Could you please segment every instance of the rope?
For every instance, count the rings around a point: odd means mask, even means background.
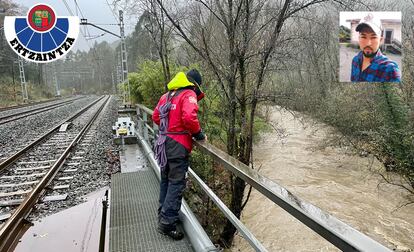
[[[171,101],[174,95],[175,94],[171,95],[171,91],[169,94],[168,92],[166,103],[162,105],[159,107],[160,119],[159,131],[160,133],[157,140],[155,147],[156,158],[160,167],[162,171],[164,170],[167,164],[167,159],[165,147],[166,138],[166,134],[168,129],[169,121],[169,113],[172,104]]]

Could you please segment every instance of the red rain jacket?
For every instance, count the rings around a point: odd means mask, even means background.
[[[181,134],[167,134],[167,136],[171,138],[177,142],[181,144],[191,153],[192,147],[192,135],[200,132],[201,130],[197,115],[198,109],[197,98],[196,94],[193,90],[189,89],[179,90],[179,93],[172,98],[171,103],[172,105],[169,114],[169,119],[168,132],[186,132]],[[169,93],[165,93],[160,99],[153,113],[152,120],[158,125],[160,124],[159,109],[158,111],[159,106],[165,104],[167,95]],[[184,76],[179,76],[179,79],[175,78],[167,85],[170,90],[174,87],[177,87],[177,80],[180,80]],[[188,82],[183,81],[178,87],[187,86]]]

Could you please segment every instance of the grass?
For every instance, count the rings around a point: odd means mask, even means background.
[[[5,107],[17,105],[23,103],[21,88],[20,84],[14,86],[4,83],[0,83],[0,107]],[[54,97],[53,90],[48,87],[35,85],[31,84],[27,84],[27,89],[29,97],[30,102],[34,102],[46,100],[50,99]]]

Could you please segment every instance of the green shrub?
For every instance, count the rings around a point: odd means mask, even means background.
[[[128,75],[131,91],[131,95],[134,102],[143,104],[152,109],[155,107],[160,97],[166,92],[165,87],[165,81],[164,79],[162,63],[159,61],[146,60],[138,65],[137,72],[133,72]],[[171,78],[173,78],[178,72],[182,71],[186,71],[191,68],[196,68],[196,65],[192,65],[189,67],[181,67],[174,64],[170,63]],[[168,79],[167,83],[170,81]]]
[[[130,82],[131,94],[134,99],[137,103],[141,103],[152,109],[155,107],[161,95],[165,92],[164,85],[164,81],[162,71],[162,67],[161,62],[157,61],[152,61],[148,60],[140,64],[138,68],[138,72],[130,73],[128,77]]]

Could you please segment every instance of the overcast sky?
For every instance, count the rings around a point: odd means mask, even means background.
[[[107,4],[106,0],[76,0],[85,18],[87,18],[89,23],[100,24],[113,24],[118,23],[111,11],[110,7]],[[22,6],[29,8],[36,4],[43,3],[47,4],[53,7],[57,16],[71,16],[67,8],[66,8],[63,0],[43,0],[39,1],[33,0],[15,0],[16,3]],[[92,46],[95,41],[100,42],[105,40],[111,43],[118,39],[114,35],[106,34],[99,38],[86,41],[80,33],[74,48],[75,51],[79,49],[82,50],[89,50],[89,46]],[[125,18],[126,31],[126,35],[130,34],[133,30],[136,22],[136,18],[130,18]],[[119,34],[119,26],[115,25],[108,26],[106,25],[98,25],[114,33]],[[91,36],[100,35],[104,33],[104,32],[93,27],[88,27]],[[66,0],[72,12],[76,15],[76,11],[74,0]],[[80,12],[77,16],[81,17]],[[109,0],[107,1],[111,3],[113,1]],[[81,29],[84,30],[84,29],[81,25]]]
[[[106,0],[77,0],[79,6],[85,18],[87,18],[90,23],[98,24],[100,26],[117,34],[119,34],[119,26],[115,25],[100,25],[103,24],[113,24],[118,23],[108,5]],[[15,2],[24,7],[29,8],[36,4],[43,3],[49,4],[55,9],[57,16],[68,16],[70,14],[65,5],[63,0],[15,0]],[[81,49],[79,50],[88,50],[92,46],[95,41],[100,42],[105,40],[111,43],[118,39],[112,35],[106,34],[98,38],[87,40],[79,33],[79,37],[73,50]],[[368,12],[340,12],[340,24],[350,28],[350,23],[345,21],[348,19],[357,18],[363,18]],[[376,15],[379,15],[381,19],[385,18],[390,19],[397,19],[401,20],[401,12],[371,12]],[[125,17],[126,35],[130,34],[134,29],[135,23],[137,22],[136,17]],[[97,36],[103,34],[104,32],[93,27],[89,27],[88,29],[91,36]],[[72,12],[76,15],[75,0],[66,0]],[[80,28],[84,31],[84,26]],[[77,16],[81,17],[80,12]],[[107,2],[112,2],[111,0]]]

